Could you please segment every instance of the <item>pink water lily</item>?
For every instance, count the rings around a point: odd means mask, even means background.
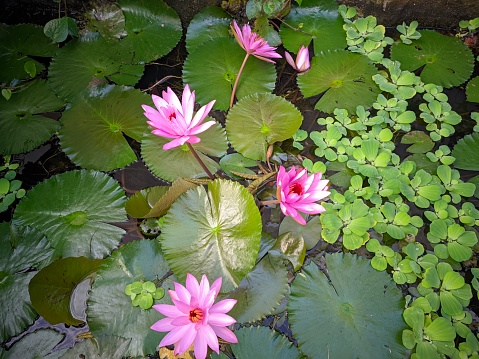
[[[210,111],[216,101],[214,100],[202,107],[194,115],[195,95],[195,91],[191,92],[187,84],[183,91],[181,102],[172,89],[168,87],[167,91],[163,91],[162,96],[152,95],[152,99],[155,105],[156,109],[147,105],[142,105],[145,115],[148,119],[147,123],[153,128],[152,133],[158,136],[174,139],[163,146],[164,151],[187,143],[192,144],[200,142],[200,138],[196,136],[214,125],[216,121],[210,121],[202,123]]]
[[[219,344],[217,336],[230,343],[237,343],[237,339],[234,333],[226,327],[237,321],[226,313],[231,310],[237,301],[233,299],[225,299],[213,304],[221,288],[222,278],[218,278],[210,287],[207,277],[203,275],[200,284],[193,275],[187,273],[186,288],[181,284],[174,282],[175,290],[170,290],[169,293],[174,305],[159,304],[152,307],[167,317],[150,326],[153,330],[161,332],[169,332],[160,342],[159,347],[175,344],[174,355],[183,354],[193,344],[196,359],[202,359],[206,358],[208,346],[219,355]]]
[[[310,67],[309,51],[307,47],[303,46],[301,46],[296,57],[296,60],[294,61],[291,55],[287,52],[285,52],[285,58],[287,61],[297,72],[302,73],[308,71]]]
[[[282,58],[276,51],[276,47],[271,46],[261,37],[256,33],[252,32],[250,25],[247,24],[243,25],[242,30],[237,24],[234,20],[232,29],[235,37],[240,46],[248,53],[262,60],[274,63],[274,61],[270,58]]]
[[[324,207],[316,202],[329,196],[328,186],[329,180],[321,180],[322,174],[316,173],[308,176],[307,169],[296,170],[294,166],[287,172],[283,166],[280,166],[277,176],[277,197],[280,203],[281,210],[286,216],[290,216],[300,224],[305,225],[306,222],[299,212],[310,214],[317,214],[325,211]]]

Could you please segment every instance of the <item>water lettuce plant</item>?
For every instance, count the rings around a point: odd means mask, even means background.
[[[0,25],[0,88],[0,154],[4,157],[0,181],[3,221],[0,225],[0,298],[3,302],[0,358],[97,356],[101,358],[165,356],[191,352],[197,358],[302,358],[477,358],[479,347],[474,303],[479,287],[477,263],[478,224],[478,113],[454,103],[454,91],[464,91],[468,102],[477,101],[477,53],[468,38],[476,36],[477,19],[463,21],[454,37],[423,29],[414,21],[389,31],[372,16],[361,17],[355,10],[330,0],[250,0],[235,9],[234,3],[203,8],[183,29],[177,13],[161,0],[121,1],[96,6],[80,22],[65,16],[42,25]],[[48,158],[33,159],[46,170],[40,181],[28,178],[28,159],[50,147],[58,151],[68,164],[49,173]],[[151,70],[182,67],[173,75],[150,79]]]

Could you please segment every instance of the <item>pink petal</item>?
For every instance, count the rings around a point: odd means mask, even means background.
[[[183,314],[180,315],[189,315],[189,313],[193,308],[189,304],[185,303],[180,300],[173,300],[174,305],[176,306],[178,310]]]
[[[211,349],[217,353],[219,353],[219,345],[217,337],[213,329],[208,325],[206,325],[198,329],[198,333],[202,333],[201,334],[206,342],[206,343]],[[195,344],[195,349],[196,349],[196,345]]]
[[[178,283],[174,282],[175,290],[178,297],[181,302],[189,304],[190,303],[191,295],[189,291],[182,285]]]
[[[200,289],[199,284],[197,280],[194,276],[189,273],[188,272],[186,279],[186,287],[187,289],[190,293],[192,297],[196,299],[196,301],[198,300],[200,293]]]
[[[206,358],[207,350],[207,340],[205,334],[200,330],[198,330],[194,341],[194,348],[195,358],[198,359],[204,359]]]
[[[230,311],[234,306],[237,302],[237,300],[233,299],[225,299],[216,303],[210,308],[209,313],[226,313]]]
[[[177,351],[180,355],[186,352],[191,345],[194,341],[196,337],[197,331],[193,329],[189,329],[175,346],[175,351]]]
[[[216,279],[211,286],[210,290],[214,290],[218,295],[220,292],[221,287],[222,283],[222,277],[220,277]],[[216,297],[215,298],[216,300]]]
[[[199,134],[205,131],[217,123],[214,121],[209,121],[195,127],[188,131],[189,136],[190,135],[194,135]]]
[[[296,65],[291,55],[287,52],[285,52],[285,58],[288,63],[295,69],[296,69]]]
[[[184,137],[188,139],[185,142],[192,144],[195,144],[200,142],[202,140],[198,137],[193,135],[189,136],[186,136]]]
[[[225,327],[220,327],[212,326],[212,328],[217,336],[226,341],[230,343],[237,343],[238,341],[234,333],[229,329]]]
[[[189,315],[186,315],[182,314],[184,315],[175,318],[171,321],[171,325],[176,326],[182,326],[190,324],[191,322],[189,318]]]
[[[181,138],[177,138],[172,141],[169,142],[162,146],[163,150],[168,150],[172,148],[180,146],[184,144],[188,138],[189,137],[179,137]]]
[[[168,332],[174,329],[176,327],[175,326],[171,324],[172,318],[163,318],[155,323],[149,328],[151,329],[160,332]]]
[[[188,331],[193,330],[194,332],[194,325],[192,322],[191,325],[185,326],[176,327],[172,330],[161,340],[159,345],[160,347],[165,346],[167,346],[175,343],[179,341]]]
[[[198,299],[199,305],[202,309],[203,308],[203,304],[209,293],[210,289],[208,278],[203,274],[201,281],[199,285],[199,295]]]
[[[175,317],[179,316],[184,315],[183,313],[179,311],[177,307],[173,305],[163,304],[156,304],[158,305],[153,305],[153,308],[162,314],[168,317]]]
[[[210,311],[208,318],[208,324],[218,326],[228,326],[232,324],[236,323],[236,320],[230,316],[226,314],[220,313],[211,313]]]
[[[162,98],[158,96],[154,95],[152,95],[152,100],[155,105],[157,109],[159,109],[163,107],[167,107],[169,103]]]

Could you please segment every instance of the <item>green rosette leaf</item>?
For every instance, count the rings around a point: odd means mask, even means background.
[[[28,225],[45,234],[55,250],[55,255],[62,257],[73,257],[84,256],[90,258],[102,258],[110,254],[113,249],[117,247],[125,231],[109,223],[127,221],[124,205],[126,198],[124,192],[116,181],[102,172],[81,170],[68,172],[54,176],[40,183],[30,190],[17,206],[13,216],[16,223],[23,225]]]
[[[236,319],[238,323],[254,322],[261,319],[270,314],[280,305],[281,301],[285,296],[289,288],[288,283],[288,272],[282,256],[267,254],[241,281],[238,287],[228,294],[228,298],[236,299],[237,303],[228,314]]]
[[[50,259],[53,252],[49,244],[44,235],[31,228],[25,227],[21,227],[5,222],[0,224],[0,299],[3,308],[0,312],[0,320],[2,324],[0,327],[0,342],[4,342],[9,338],[20,333],[28,326],[32,324],[37,315],[31,304],[28,289],[28,284],[36,272],[31,269],[40,267],[42,262]]]
[[[332,113],[337,108],[342,108],[347,110],[351,113],[355,112],[357,106],[370,107],[376,100],[379,89],[371,77],[379,72],[366,56],[342,50],[326,53],[313,57],[310,70],[298,77],[298,86],[305,97],[311,97],[325,92],[316,104],[314,108],[327,113]]]
[[[291,52],[297,53],[301,46],[308,46],[312,40],[313,42],[315,54],[319,54],[330,50],[343,49],[346,47],[346,34],[343,28],[344,23],[342,17],[338,14],[336,1],[328,0],[307,0],[302,2],[301,6],[293,6],[289,14],[285,17],[280,29],[280,34],[284,47]]]
[[[208,191],[203,187],[197,187],[188,191],[179,197],[172,205],[164,218],[163,229],[161,236],[162,249],[170,267],[180,280],[185,280],[187,272],[197,277],[206,274],[210,280],[223,276],[223,284],[222,291],[227,292],[237,287],[242,279],[250,272],[254,265],[259,251],[262,227],[261,217],[252,195],[242,186],[238,183],[225,180],[216,180],[208,184]]]
[[[327,277],[313,262],[304,268],[302,275],[297,275],[292,285],[288,308],[289,318],[293,334],[297,339],[300,350],[306,355],[316,358],[346,358],[365,357],[373,359],[402,358],[406,357],[406,350],[398,341],[399,334],[405,327],[402,319],[403,301],[401,293],[396,287],[387,273],[374,270],[368,260],[349,254],[326,255]],[[348,338],[348,345],[337,338]]]
[[[125,136],[132,138],[140,142],[144,134],[148,129],[141,105],[146,103],[151,105],[150,97],[137,90],[120,86],[108,85],[94,88],[90,91],[85,91],[75,98],[70,107],[63,114],[61,121],[63,125],[59,132],[60,143],[63,150],[73,162],[79,166],[89,169],[109,171],[122,167],[138,159]]]
[[[163,317],[160,313],[153,309],[144,310],[137,306],[133,306],[130,296],[125,294],[126,286],[136,281],[151,281],[155,282],[163,278],[170,271],[162,255],[158,241],[142,240],[128,243],[116,251],[108,258],[98,271],[90,293],[90,297],[87,303],[87,319],[90,330],[95,338],[105,335],[112,335],[128,339],[130,341],[124,355],[136,357],[154,353],[161,339],[165,334],[151,330],[150,326]],[[160,283],[165,291],[174,289],[171,277]],[[168,296],[160,300],[156,300],[156,304],[166,303]]]
[[[206,6],[197,13],[189,23],[186,35],[186,48],[189,53],[193,52],[198,46],[212,39],[215,39],[219,37],[230,37],[229,26],[232,19],[223,9],[217,6]]]
[[[234,83],[246,53],[234,39],[221,37],[205,42],[193,50],[186,59],[183,68],[183,82],[189,84],[196,92],[196,100],[203,105],[215,99],[214,109],[228,110]],[[249,56],[238,83],[236,93],[237,99],[258,92],[270,92],[274,89],[276,77],[274,64]]]
[[[242,328],[236,331],[235,334],[239,342],[231,347],[236,358],[249,359],[267,358],[284,359],[299,359],[304,358],[297,348],[283,336],[277,332],[269,328],[260,326],[256,327],[252,327],[246,328]]]
[[[16,154],[29,151],[46,142],[59,128],[59,122],[43,115],[44,113],[56,111],[64,107],[65,103],[57,97],[44,81],[37,81],[18,92],[14,92],[9,100],[0,95],[0,126],[2,130],[0,132],[0,154]]]
[[[176,12],[162,0],[121,0],[118,4],[122,10],[125,17],[125,28],[127,36],[118,43],[116,49],[119,48],[119,58],[123,58],[130,59],[130,64],[136,64],[149,62],[160,58],[167,54],[176,46],[180,39],[182,34],[182,29],[181,22]]]
[[[142,157],[149,169],[158,177],[171,182],[179,178],[191,177],[189,178],[206,176],[205,172],[196,160],[186,145],[173,148],[169,150],[162,150],[163,145],[171,141],[171,139],[160,137],[149,133],[144,136],[141,146],[141,151]],[[228,148],[225,131],[218,123],[197,136],[202,140],[198,143],[192,145],[195,150],[210,171],[214,173],[221,167],[216,162],[207,156],[219,157],[223,156]],[[211,120],[208,116],[203,122]]]
[[[39,73],[45,66],[29,56],[48,57],[53,56],[57,50],[57,46],[43,33],[43,27],[31,24],[22,24],[11,26],[0,24],[0,62],[3,66],[0,66],[0,82],[9,82],[14,79],[25,79],[31,77],[25,70],[25,64],[29,62],[33,63],[35,68],[35,72]]]
[[[289,102],[283,98],[269,93],[257,93],[241,99],[229,112],[226,121],[226,131],[229,139],[232,145],[236,150],[247,158],[266,161],[266,153],[269,145],[291,138],[301,126],[303,119],[301,112]]]
[[[479,133],[472,133],[459,140],[454,147],[451,155],[457,159],[454,163],[454,167],[461,169],[468,170],[479,171],[479,156],[476,154],[479,153]]]
[[[470,49],[461,42],[461,40],[453,36],[446,36],[431,30],[418,31],[422,36],[410,45],[399,43],[392,46],[391,51],[391,59],[400,62],[402,70],[414,71],[423,67],[420,76],[423,82],[428,83],[433,83],[448,88],[460,85],[466,81],[471,75],[474,67],[474,58]]]

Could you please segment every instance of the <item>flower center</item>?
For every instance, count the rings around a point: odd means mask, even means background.
[[[299,183],[294,183],[293,185],[289,186],[289,194],[294,193],[298,195],[302,195],[303,193],[303,186]]]
[[[203,311],[197,307],[189,312],[189,320],[194,323],[196,323],[202,320],[203,318]]]
[[[176,119],[176,114],[174,111],[170,113],[168,117],[169,120],[172,121],[172,119]]]

